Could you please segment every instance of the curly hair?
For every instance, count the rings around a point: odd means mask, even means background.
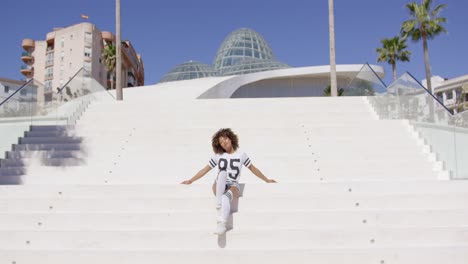
[[[220,143],[219,142],[219,138],[222,137],[226,137],[230,139],[231,141],[232,146],[234,150],[237,150],[239,146],[239,141],[237,135],[229,128],[222,128],[215,133],[212,138],[212,145],[213,151],[217,154],[221,154],[226,152],[222,147]]]

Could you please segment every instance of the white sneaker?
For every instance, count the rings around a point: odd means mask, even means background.
[[[225,234],[227,230],[226,226],[226,222],[222,221],[218,221],[217,228],[215,232],[213,232],[217,235],[221,235]]]

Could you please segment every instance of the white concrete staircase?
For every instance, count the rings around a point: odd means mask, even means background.
[[[77,135],[83,137],[87,159],[87,165],[71,168],[35,167],[22,179],[25,185],[0,186],[0,263],[28,264],[33,263],[272,263],[361,263],[390,264],[394,263],[465,264],[468,258],[468,181],[437,181],[438,173],[403,121],[378,121],[363,98],[305,98],[197,100],[193,98],[220,80],[213,78],[125,90],[125,101],[93,103],[78,123]],[[214,203],[210,188],[214,177],[213,171],[196,183],[186,186],[178,183],[195,174],[211,157],[211,135],[220,127],[230,127],[239,135],[241,148],[248,153],[254,164],[269,177],[278,180],[278,184],[264,184],[244,168],[241,178],[244,188],[237,212],[232,216],[233,229],[219,237],[212,234],[216,224]]]

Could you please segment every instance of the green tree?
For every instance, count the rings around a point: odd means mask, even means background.
[[[466,106],[467,101],[468,91],[468,83],[464,83],[466,84],[462,85],[460,94],[456,99],[456,105],[455,109],[457,110],[457,113],[459,113],[467,110],[467,104]]]
[[[377,61],[380,62],[384,61],[390,64],[392,67],[393,77],[395,81],[397,79],[396,66],[396,61],[409,61],[411,52],[407,50],[406,39],[398,36],[388,39],[385,38],[381,40],[382,46],[381,48],[377,48],[376,51],[378,53],[378,57]]]
[[[101,58],[107,70],[110,74],[111,87],[109,88],[113,89],[114,87],[114,80],[116,65],[116,48],[112,43],[108,43],[104,48],[102,51]]]
[[[446,18],[439,16],[440,12],[447,6],[445,4],[441,4],[432,9],[432,0],[422,0],[420,4],[413,2],[407,4],[406,6],[409,11],[410,19],[402,23],[401,30],[402,35],[405,39],[409,35],[414,42],[422,40],[423,44],[425,67],[427,83],[427,88],[433,93],[431,82],[431,73],[428,50],[428,40],[432,39],[443,32],[447,34],[447,30],[441,24],[446,22]]]
[[[331,93],[331,85],[327,85],[327,86],[323,91],[323,96],[332,96]],[[342,96],[344,92],[344,89],[343,88],[339,88],[337,92],[338,96]]]
[[[363,79],[356,79],[354,80],[353,80],[351,85],[349,85],[343,93],[344,96],[373,96],[376,94],[373,83],[370,81]]]

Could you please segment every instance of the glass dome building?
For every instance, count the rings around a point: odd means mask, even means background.
[[[204,64],[199,62],[191,61],[180,64],[163,76],[160,82],[165,82],[194,79],[207,77],[222,76],[239,75],[251,73],[278,69],[291,68],[290,66],[275,60],[275,57],[269,45],[261,35],[253,30],[245,28],[241,28],[229,34],[224,40],[217,52],[213,65]]]
[[[253,30],[245,28],[243,28],[233,32],[227,36],[221,45],[216,55],[214,62],[214,68],[218,71],[221,76],[239,74],[243,74],[274,69],[287,68],[288,66],[282,63],[276,62],[272,51],[268,44],[261,35]]]
[[[163,76],[160,82],[167,82],[194,79],[208,77],[219,76],[218,72],[214,69],[212,65],[205,64],[198,62],[194,61],[191,61],[180,64]]]

